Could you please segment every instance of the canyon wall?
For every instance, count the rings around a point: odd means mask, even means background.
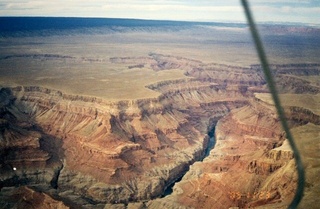
[[[195,162],[180,182],[176,183],[171,195],[161,199],[153,200],[148,203],[148,208],[258,208],[287,208],[296,192],[297,176],[293,153],[286,139],[272,102],[266,102],[258,97],[253,97],[246,106],[235,109],[219,120],[215,128],[216,145],[208,157],[202,162]],[[279,71],[277,77],[281,91],[285,93],[291,92],[295,94],[281,94],[280,98],[284,101],[287,119],[295,138],[296,143],[302,156],[306,175],[306,183],[304,197],[298,208],[318,208],[319,182],[314,175],[319,172],[319,133],[320,129],[319,122],[319,106],[320,102],[317,98],[320,85],[315,85],[304,78],[305,74],[319,75],[318,65],[306,65],[308,69],[302,70],[300,65],[291,65],[289,66],[277,66],[277,69],[295,68],[295,70]],[[304,96],[310,98],[300,102],[292,101],[296,99],[303,100]],[[288,87],[288,79],[292,82]],[[297,93],[302,93],[300,97]]]

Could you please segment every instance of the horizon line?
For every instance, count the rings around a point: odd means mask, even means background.
[[[242,21],[222,20],[181,20],[175,19],[177,20],[171,19],[151,19],[143,18],[123,17],[102,17],[96,16],[98,17],[88,16],[35,16],[31,15],[23,16],[15,16],[11,15],[9,16],[0,16],[0,18],[61,18],[82,19],[107,19],[128,20],[149,21],[159,21],[176,22],[197,23],[219,23],[240,24],[247,24],[247,22],[246,21]],[[320,27],[320,22],[319,24],[313,23],[300,22],[276,21],[267,21],[263,22],[258,22],[258,25],[266,25],[270,24],[281,25],[286,25],[315,26]]]

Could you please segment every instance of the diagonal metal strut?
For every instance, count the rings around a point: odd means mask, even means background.
[[[293,151],[294,156],[297,167],[298,176],[298,180],[297,189],[294,197],[288,208],[291,209],[297,208],[297,207],[301,200],[303,196],[304,187],[305,181],[305,174],[300,154],[295,143],[286,120],[285,114],[280,101],[275,84],[272,74],[270,70],[266,55],[258,32],[251,12],[247,0],[241,0],[250,29],[256,49],[261,63],[264,74],[276,108],[280,121],[285,132],[290,145]]]

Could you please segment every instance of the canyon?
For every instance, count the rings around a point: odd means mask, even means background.
[[[25,30],[12,33],[0,31],[0,208],[98,208],[132,209],[155,208],[159,209],[202,208],[226,209],[245,208],[287,208],[296,192],[297,176],[293,154],[279,121],[263,74],[250,41],[245,24],[230,25],[190,23],[172,25],[167,22],[154,23],[150,21],[142,25],[113,25],[106,27],[54,28],[44,29]],[[318,37],[319,28],[273,25],[261,26],[272,70],[287,119],[303,160],[306,176],[304,196],[298,208],[316,208],[319,203],[320,113],[320,73]]]
[[[288,204],[294,195],[296,184],[296,175],[293,154],[288,146],[268,93],[261,71],[257,65],[248,68],[217,64],[206,64],[185,58],[159,54],[150,54],[145,57],[112,58],[111,62],[126,63],[129,67],[138,65],[147,65],[155,71],[182,69],[187,78],[162,81],[146,87],[161,94],[157,98],[118,101],[110,101],[95,97],[66,94],[60,91],[36,86],[19,86],[1,89],[1,188],[13,188],[18,185],[31,187],[11,192],[25,195],[32,189],[44,195],[49,195],[60,202],[61,207],[106,208],[112,207],[127,208],[169,208],[192,207],[196,208],[263,207],[281,208]],[[303,75],[319,76],[320,65],[278,65],[273,67],[283,94],[282,98],[309,94],[308,102],[314,100],[313,105],[305,107],[302,102],[290,106],[290,102],[284,103],[292,131],[306,129],[296,141],[303,140],[305,134],[314,134],[315,138],[309,138],[307,144],[302,146],[307,172],[315,174],[307,177],[306,198],[315,195],[319,183],[314,176],[319,170],[316,158],[319,152],[318,138],[320,119],[318,106],[320,86],[301,78]],[[207,133],[215,127],[216,145],[204,162],[194,162],[204,157],[209,137]],[[173,187],[173,194],[160,198],[166,187],[187,171],[186,175]],[[17,203],[14,197],[5,204],[25,204],[24,200]],[[286,82],[292,83],[290,89]],[[46,197],[41,204],[46,204]]]

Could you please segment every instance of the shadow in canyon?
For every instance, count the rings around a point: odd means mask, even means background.
[[[21,102],[18,103],[16,98],[10,88],[0,88],[0,135],[1,139],[0,144],[0,165],[1,169],[0,174],[1,178],[0,185],[0,189],[7,187],[32,186],[37,190],[37,185],[42,185],[41,188],[46,187],[56,189],[58,188],[58,183],[59,174],[63,166],[62,160],[64,156],[61,139],[45,133],[41,127],[37,124],[32,109]]]
[[[204,150],[204,155],[198,160],[194,162],[204,161],[203,160],[210,155],[210,151],[214,148],[216,142],[215,137],[215,126],[208,130],[210,130],[207,135],[208,135],[209,139],[206,147]],[[166,187],[162,195],[161,194],[161,198],[165,197],[173,193],[173,187],[174,187],[176,183],[180,182],[184,176],[189,170],[189,168],[193,163],[190,165],[189,165],[185,172],[181,174],[181,176],[175,180],[170,184]]]

